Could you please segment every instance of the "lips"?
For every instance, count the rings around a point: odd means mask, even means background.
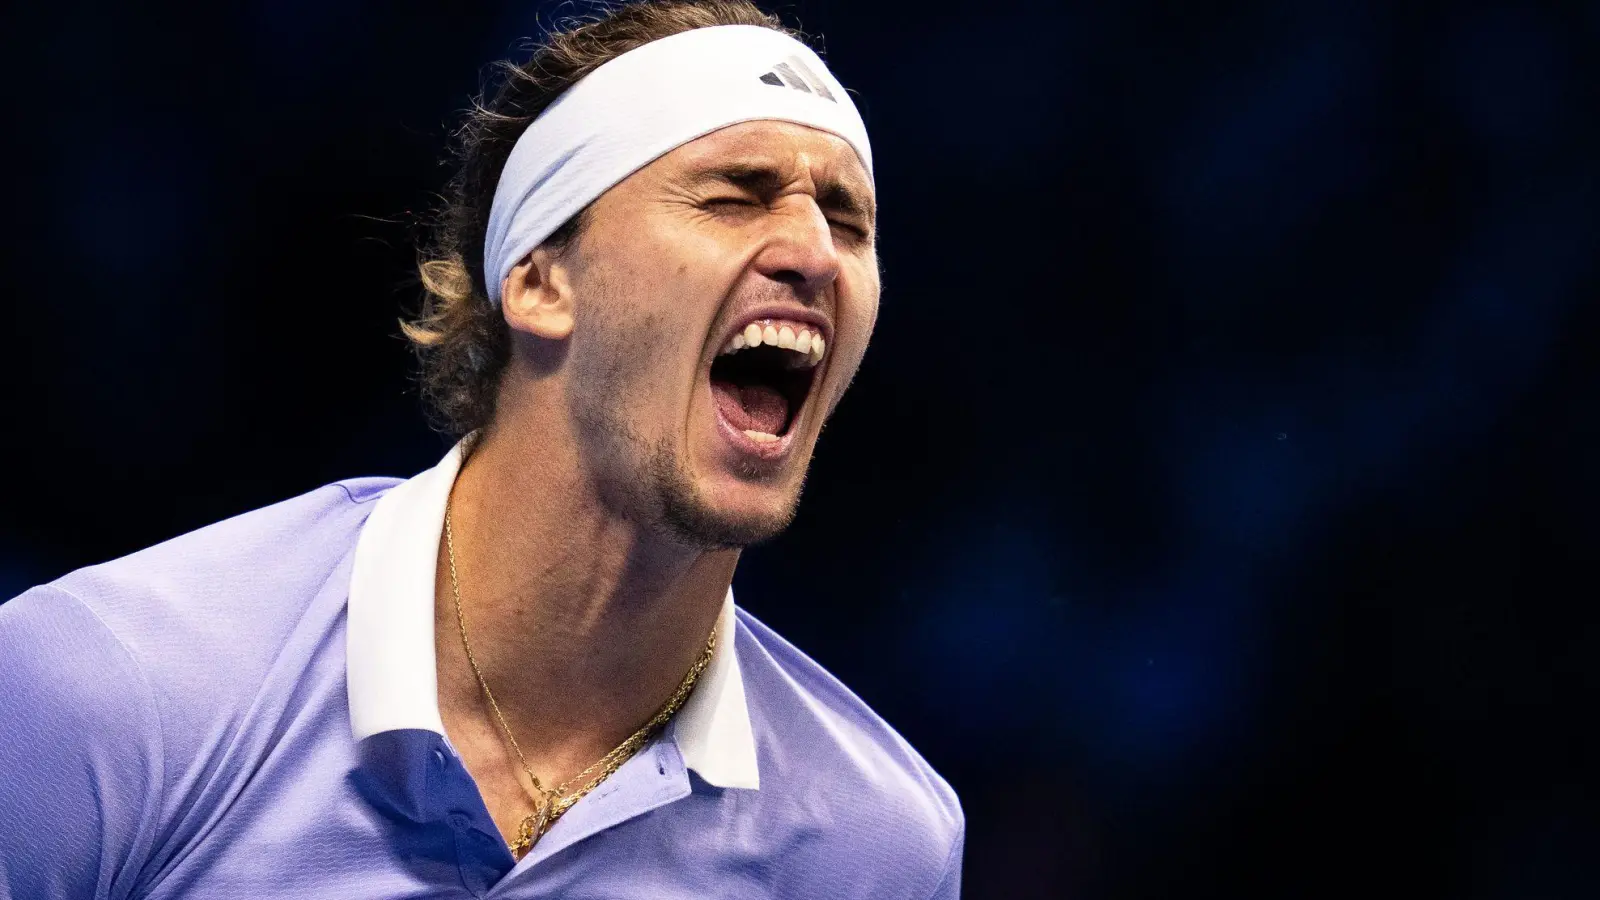
[[[809,397],[827,348],[823,324],[794,318],[765,317],[748,320],[724,342],[710,369],[710,387],[722,432],[740,451],[762,458],[781,456],[791,442],[794,424]]]

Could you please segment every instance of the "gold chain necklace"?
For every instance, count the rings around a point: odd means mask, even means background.
[[[712,629],[702,653],[666,702],[648,722],[600,759],[564,783],[552,789],[546,788],[529,766],[475,659],[467,634],[461,600],[453,542],[453,533],[450,507],[448,502],[444,521],[447,552],[456,616],[467,659],[504,735],[534,788],[529,794],[534,809],[520,823],[516,837],[509,845],[514,858],[518,858],[543,836],[561,815],[630,759],[684,704],[704,669],[709,665],[715,647],[716,627]],[[572,790],[573,783],[592,775],[590,779],[576,790]]]

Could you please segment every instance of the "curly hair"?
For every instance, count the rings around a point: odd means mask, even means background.
[[[417,264],[424,295],[416,315],[400,324],[419,359],[421,393],[433,427],[458,438],[485,427],[493,418],[500,383],[510,355],[511,337],[500,310],[488,301],[482,262],[488,218],[499,177],[519,136],[559,95],[603,63],[647,43],[697,28],[724,25],[757,25],[801,37],[747,0],[641,0],[618,6],[603,6],[589,17],[567,20],[551,31],[526,62],[500,61],[492,65],[490,78],[451,137],[451,153],[456,169],[432,218]],[[543,245],[559,252],[582,233],[588,209],[564,223]]]

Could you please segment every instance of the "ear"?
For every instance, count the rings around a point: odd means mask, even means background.
[[[557,262],[555,257],[546,247],[537,247],[508,273],[502,285],[501,300],[502,313],[512,329],[550,340],[564,340],[570,336],[574,327],[573,300],[565,266]]]

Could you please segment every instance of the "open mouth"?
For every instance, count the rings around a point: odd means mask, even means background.
[[[748,324],[725,343],[710,368],[711,388],[717,411],[725,423],[759,450],[779,451],[804,406],[825,351],[825,343],[819,326],[779,319],[760,319]]]

